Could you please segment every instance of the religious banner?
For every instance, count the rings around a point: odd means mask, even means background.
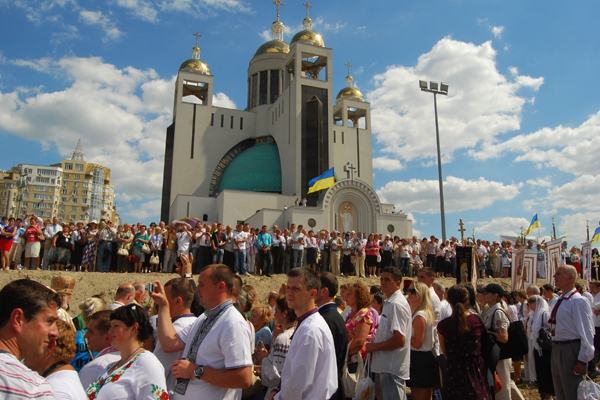
[[[586,282],[586,288],[589,288],[589,283],[592,279],[592,265],[591,242],[587,241],[582,243],[581,252],[581,263],[583,275],[583,278]]]
[[[553,285],[553,278],[554,274],[561,263],[561,252],[562,238],[547,242],[546,251],[546,283]]]
[[[512,275],[512,290],[525,289],[530,285],[535,284],[537,280],[537,251],[533,250],[521,249],[513,253],[513,260],[512,269],[514,272]]]
[[[456,257],[458,270],[457,277],[457,284],[471,282],[474,288],[477,286],[478,271],[476,267],[475,256],[475,252],[473,247],[467,246],[457,246],[456,249]]]

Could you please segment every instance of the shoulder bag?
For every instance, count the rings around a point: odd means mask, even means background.
[[[500,359],[516,358],[524,355],[528,353],[528,341],[522,321],[509,322],[508,333],[508,341],[504,343],[497,342],[500,348]],[[492,328],[495,332],[494,324],[496,311],[492,317]],[[508,316],[504,310],[500,310],[503,312]]]
[[[355,395],[357,387],[363,375],[364,363],[361,355],[360,352],[355,354],[358,364],[356,371],[353,373],[348,370],[348,364],[347,360],[344,367],[343,382],[344,389],[344,393],[346,397],[351,397]],[[355,359],[352,356],[351,359]]]
[[[542,324],[538,333],[537,343],[540,347],[541,349],[546,350],[551,349],[552,347],[552,340],[551,333],[549,328],[543,324],[543,314],[542,316]]]

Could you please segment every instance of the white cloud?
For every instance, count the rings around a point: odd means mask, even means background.
[[[539,178],[535,179],[531,179],[526,181],[527,184],[533,186],[543,187],[547,188],[552,187],[552,181],[548,178]]]
[[[44,57],[36,60],[24,60],[22,59],[10,60],[11,64],[22,67],[27,67],[39,72],[50,72],[50,68],[52,67],[53,63],[53,59],[48,57]]]
[[[141,0],[117,0],[118,5],[131,11],[134,15],[143,20],[151,22],[157,22],[158,18],[157,17],[158,13],[153,4],[147,1]]]
[[[454,152],[460,149],[473,149],[482,144],[495,144],[498,135],[519,129],[522,110],[527,99],[519,96],[518,91],[524,87],[536,89],[543,82],[542,78],[521,77],[516,70],[510,81],[496,69],[496,52],[489,41],[478,45],[443,38],[429,52],[420,56],[416,66],[391,66],[384,72],[374,77],[376,89],[366,94],[372,106],[372,130],[378,143],[389,153],[405,162],[421,158],[426,162],[435,160],[436,153],[434,119],[431,94],[420,92],[417,81],[421,79],[446,82],[450,85],[449,96],[438,96],[439,129],[444,162],[451,161]]]
[[[252,9],[250,5],[243,1],[235,0],[200,0],[196,1],[190,0],[164,0],[159,3],[162,10],[179,12],[194,13],[199,17],[204,17],[207,15],[215,15],[218,10],[235,13],[236,12],[251,13]]]
[[[580,213],[568,214],[562,216],[556,225],[556,233],[558,237],[566,236],[566,240],[569,242],[569,248],[574,245],[578,246],[587,239],[586,225],[586,221],[589,221],[590,240],[595,230],[598,227],[600,216],[598,212],[578,212]]]
[[[49,63],[49,69],[61,80],[64,76],[71,84],[63,90],[47,93],[35,88],[26,88],[6,93],[0,92],[0,128],[4,131],[26,139],[39,141],[43,145],[55,144],[62,158],[68,156],[78,141],[81,137],[87,160],[105,165],[113,171],[112,180],[118,194],[119,213],[127,220],[131,217],[140,218],[144,215],[157,215],[162,182],[165,131],[172,119],[173,78],[166,80],[159,78],[154,70],[141,70],[131,67],[119,69],[97,57],[87,58],[68,57]],[[26,62],[21,64],[30,67]]]
[[[237,108],[235,102],[228,97],[225,93],[220,92],[213,95],[213,105],[219,107],[227,108],[231,109],[235,109]]]
[[[498,39],[501,39],[502,35],[502,34],[504,31],[504,26],[490,26],[490,30],[494,36],[495,37]]]
[[[444,183],[445,211],[449,213],[470,210],[482,209],[498,201],[506,201],[514,199],[520,192],[521,184],[505,184],[500,182],[490,181],[480,178],[476,180],[467,180],[448,175]],[[383,202],[395,204],[397,209],[407,210],[418,213],[439,213],[439,185],[437,180],[424,180],[412,179],[408,181],[392,181],[376,191]]]
[[[104,31],[106,36],[103,39],[103,41],[116,40],[120,38],[123,33],[117,28],[115,23],[110,20],[110,18],[105,15],[100,11],[81,10],[79,14],[81,20],[85,23],[89,25],[97,25],[101,27]]]
[[[336,22],[334,23],[325,23],[323,27],[325,32],[326,31],[333,32],[333,33],[337,33],[342,30],[347,26],[347,22],[342,23],[340,22]]]
[[[481,233],[489,233],[497,235],[511,235],[515,236],[520,235],[521,227],[527,229],[530,221],[524,218],[506,217],[500,217],[487,221],[482,221],[477,224],[474,231]]]
[[[598,200],[598,189],[600,186],[600,176],[585,174],[561,186],[550,189],[548,192],[549,199],[552,201],[555,208],[565,208],[571,210],[589,210],[600,211],[600,203]]]
[[[382,169],[388,171],[398,171],[403,169],[404,167],[399,160],[395,159],[391,159],[387,157],[377,157],[373,159],[373,168],[378,169]]]

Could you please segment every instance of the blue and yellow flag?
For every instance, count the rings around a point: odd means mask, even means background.
[[[539,223],[538,219],[537,214],[535,214],[531,221],[529,228],[527,230],[524,235],[525,237],[529,235],[536,227],[539,228]]]
[[[593,244],[600,240],[600,226],[598,227],[597,227],[591,240],[591,244]]]
[[[308,186],[309,184],[308,194],[329,188],[335,185],[334,167],[328,170],[322,174],[316,177],[309,181]]]

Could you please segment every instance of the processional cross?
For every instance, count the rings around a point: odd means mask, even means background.
[[[459,223],[460,229],[458,230],[461,234],[461,241],[464,245],[465,242],[464,233],[466,230],[464,227],[464,224],[462,218],[460,218],[460,222]]]

